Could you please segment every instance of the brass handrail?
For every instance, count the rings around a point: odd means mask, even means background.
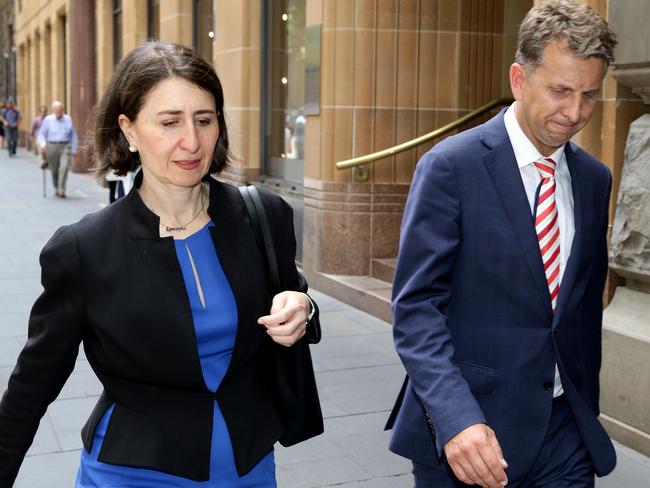
[[[493,100],[456,120],[440,128],[411,140],[389,148],[363,156],[342,161],[335,163],[338,170],[346,169],[363,165],[406,151],[426,142],[430,141],[456,129],[467,122],[486,113],[495,107],[503,105],[509,105],[514,101],[510,98],[502,98]]]

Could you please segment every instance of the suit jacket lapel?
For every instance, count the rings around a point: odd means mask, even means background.
[[[535,231],[533,218],[519,169],[503,121],[503,112],[487,123],[482,136],[482,142],[493,149],[483,156],[484,162],[519,242],[531,273],[532,282],[537,290],[541,301],[548,310],[549,317],[552,317],[552,306],[537,237]]]
[[[568,261],[560,285],[560,293],[559,293],[554,322],[558,322],[565,307],[569,296],[571,292],[574,288],[581,251],[583,231],[582,226],[583,221],[582,214],[582,205],[583,199],[582,190],[584,186],[582,184],[583,178],[576,162],[576,156],[569,142],[565,148],[565,154],[568,167],[571,177],[571,184],[574,203],[574,218],[575,232]]]

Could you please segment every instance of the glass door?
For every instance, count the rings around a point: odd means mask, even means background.
[[[302,188],[304,175],[305,103],[305,24],[306,0],[271,0],[263,2],[263,43],[264,49],[262,63],[263,82],[262,87],[262,104],[263,110],[261,127],[263,163],[262,178],[266,184],[275,188],[294,208],[294,222],[298,244],[297,260],[302,261],[302,217],[303,211]]]

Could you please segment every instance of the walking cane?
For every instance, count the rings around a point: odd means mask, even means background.
[[[41,166],[43,178],[42,177],[43,183],[43,198],[46,198],[46,170],[48,166],[46,157],[45,156],[40,148],[39,149],[39,158],[41,162]]]

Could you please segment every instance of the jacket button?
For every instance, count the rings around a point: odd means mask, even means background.
[[[547,390],[552,390],[554,387],[554,381],[550,380],[544,380],[543,385],[544,389]]]

